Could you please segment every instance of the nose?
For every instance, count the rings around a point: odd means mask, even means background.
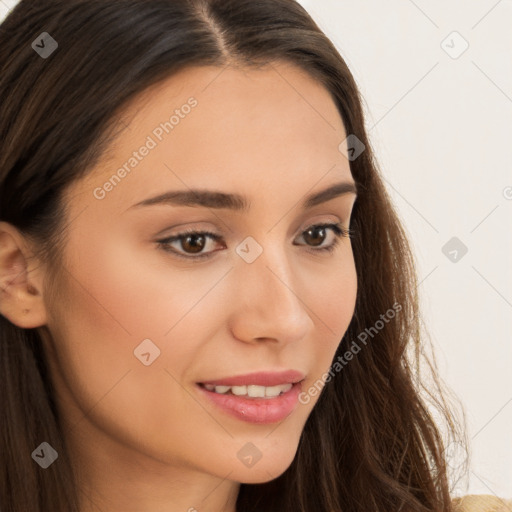
[[[239,340],[250,342],[271,339],[278,342],[287,343],[303,339],[314,324],[310,315],[311,312],[307,306],[307,292],[302,284],[308,282],[307,276],[301,276],[291,265],[283,250],[276,249],[272,250],[266,248],[256,260],[249,264],[242,260],[237,261],[232,277],[234,284],[234,291],[232,295],[234,307],[233,312],[230,316],[230,324],[233,335]]]

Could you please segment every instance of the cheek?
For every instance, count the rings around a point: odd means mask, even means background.
[[[173,380],[162,370],[167,367],[179,379],[193,357],[195,349],[191,338],[180,340],[174,335],[182,325],[187,323],[187,312],[198,302],[207,289],[192,288],[185,273],[174,272],[170,280],[169,265],[167,277],[149,256],[149,262],[141,254],[109,235],[108,241],[93,238],[74,240],[69,244],[65,266],[68,272],[63,271],[64,293],[56,298],[52,320],[49,324],[50,330],[59,341],[58,352],[62,367],[72,380],[75,374],[82,379],[82,385],[96,397],[106,392],[127,372],[131,372],[125,381],[135,382],[139,377],[144,380],[130,391],[135,401],[140,395],[141,400],[150,403],[155,394],[150,392],[143,398],[141,390],[162,389],[163,380],[168,388]],[[135,349],[147,338],[158,348],[149,343],[151,365],[145,365],[135,356],[141,353]],[[168,349],[172,340],[172,350]]]
[[[316,277],[317,286],[309,286],[305,296],[304,302],[310,309],[310,315],[315,323],[316,331],[314,335],[315,343],[314,347],[316,364],[312,373],[317,380],[323,373],[329,370],[337,349],[352,319],[355,308],[357,293],[357,275],[352,255],[348,255],[341,263],[331,266],[327,272],[320,273]]]
[[[191,274],[174,266],[165,253],[155,247],[142,249],[127,242],[119,229],[118,240],[111,234],[107,241],[91,237],[86,245],[78,242],[70,252],[70,271],[76,279],[76,293],[75,298],[81,305],[81,309],[87,310],[86,322],[94,323],[93,328],[104,331],[115,338],[124,337],[133,343],[146,338],[164,338],[184,319],[188,312],[198,304],[202,297],[215,281],[215,276],[203,279],[194,274],[194,285],[191,284]],[[87,245],[95,250],[87,250]],[[117,233],[114,228],[110,233]]]
[[[306,306],[310,306],[311,310],[310,314],[320,328],[327,330],[332,336],[337,337],[340,333],[343,335],[354,313],[358,285],[354,259],[351,250],[345,248],[340,258],[330,261],[324,266],[318,266],[305,275],[302,284],[304,297],[300,297],[304,302]]]
[[[90,244],[94,252],[77,245],[69,251],[66,267],[70,272],[62,271],[63,293],[56,296],[48,324],[56,347],[56,359],[51,372],[57,374],[56,389],[65,410],[64,414],[74,426],[92,422],[113,437],[131,444],[144,445],[145,450],[163,455],[166,450],[186,459],[186,446],[176,446],[170,439],[204,438],[205,411],[191,399],[182,386],[187,380],[209,325],[218,321],[211,300],[201,303],[201,299],[219,278],[214,271],[209,278],[199,279],[197,286],[190,287],[190,276],[183,272],[172,271],[169,263],[166,276],[158,264],[144,262],[133,252],[116,244],[102,244],[97,241]],[[151,340],[161,352],[150,365],[144,365],[133,352],[146,338]],[[153,360],[154,348],[149,345],[150,359]]]

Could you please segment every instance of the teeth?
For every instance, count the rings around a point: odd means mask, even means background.
[[[251,392],[254,393],[256,386],[232,386],[231,389],[232,394],[239,396],[246,395],[250,394],[249,393],[249,387],[251,388]],[[264,388],[258,386],[258,392],[256,396],[260,397],[265,395]],[[263,393],[260,393],[260,391],[263,391]]]
[[[279,385],[268,387],[255,385],[241,386],[235,386],[211,385],[205,384],[204,387],[208,390],[221,394],[225,394],[231,391],[231,393],[237,396],[248,396],[254,398],[270,398],[279,396],[279,395],[288,391],[292,388],[292,383]]]
[[[218,393],[223,394],[228,392],[230,388],[230,386],[218,386],[208,385],[206,389],[213,390]]]

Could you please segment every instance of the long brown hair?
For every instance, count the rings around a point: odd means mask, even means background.
[[[22,0],[0,26],[0,219],[16,227],[38,246],[40,259],[54,272],[58,272],[59,255],[66,241],[65,208],[61,200],[63,190],[93,167],[115,136],[116,113],[140,92],[187,66],[240,64],[259,67],[283,59],[300,67],[325,86],[339,110],[347,134],[354,134],[366,149],[349,164],[359,192],[352,214],[353,247],[358,283],[355,313],[334,357],[342,356],[366,335],[366,345],[327,383],[306,423],[293,464],[279,477],[264,484],[241,484],[237,512],[389,512],[394,511],[447,512],[452,509],[445,449],[449,439],[466,447],[467,440],[436,371],[435,358],[425,354],[426,340],[420,314],[414,257],[405,232],[387,194],[365,130],[361,98],[355,80],[338,51],[302,7],[293,0]],[[79,494],[62,433],[51,381],[42,346],[40,329],[21,329],[0,315],[0,509],[7,512],[78,512]],[[31,452],[45,440],[59,453],[58,461],[44,471],[31,459]],[[43,59],[30,44],[45,31],[59,44],[52,54]],[[382,323],[382,316],[392,308],[393,319]],[[420,373],[422,360],[427,361],[427,374]],[[446,425],[447,438],[443,438],[440,421]]]

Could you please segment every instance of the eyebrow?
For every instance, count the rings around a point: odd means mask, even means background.
[[[160,195],[146,199],[135,204],[130,207],[131,208],[161,204],[202,207],[218,209],[230,209],[236,211],[248,211],[250,207],[250,203],[245,196],[217,191],[200,189],[190,189],[186,191],[169,191]],[[357,187],[356,183],[349,181],[334,184],[325,189],[307,196],[301,204],[301,209],[308,209],[337,197],[348,194],[353,194],[357,196]]]

